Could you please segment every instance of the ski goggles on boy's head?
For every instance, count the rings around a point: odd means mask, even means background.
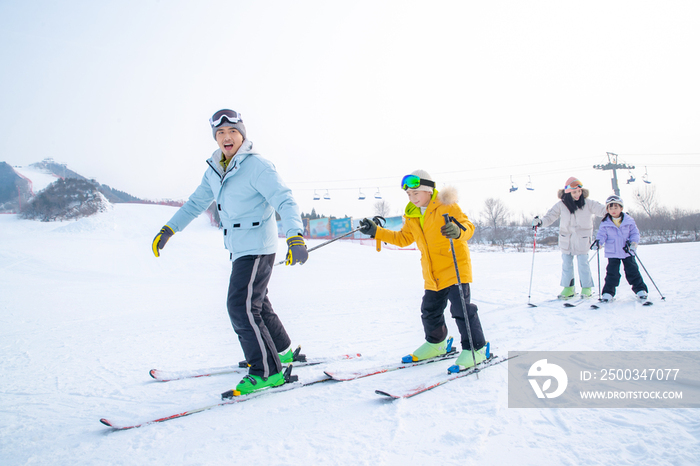
[[[576,180],[575,180],[563,188],[566,190],[574,190],[578,188],[582,188],[582,184],[580,181]]]
[[[430,180],[423,179],[415,175],[408,175],[403,178],[401,182],[401,186],[403,190],[412,189],[416,189],[420,186],[427,186],[435,189],[435,183]]]
[[[218,111],[209,119],[209,121],[212,127],[216,127],[222,124],[223,120],[225,119],[234,124],[242,121],[242,117],[239,113],[232,110],[226,109]]]

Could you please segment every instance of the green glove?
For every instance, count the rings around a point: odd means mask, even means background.
[[[308,257],[308,252],[303,238],[300,234],[287,239],[288,249],[285,265],[294,265],[298,263],[303,264],[307,261]]]
[[[172,229],[169,226],[165,225],[155,237],[152,244],[152,249],[155,256],[160,257],[159,250],[163,248],[167,242],[174,233]]]
[[[447,223],[441,227],[441,231],[442,235],[448,238],[455,239],[459,238],[461,234],[460,229],[455,223],[449,222],[451,223]]]

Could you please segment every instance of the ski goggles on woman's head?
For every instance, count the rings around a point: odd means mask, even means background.
[[[420,185],[427,186],[433,188],[435,187],[435,183],[429,180],[423,179],[415,175],[408,175],[403,178],[401,182],[401,186],[403,190],[412,189],[417,189]]]
[[[222,110],[218,111],[209,119],[209,121],[212,127],[216,127],[222,124],[223,120],[225,119],[234,124],[243,120],[240,114],[232,110],[226,109]]]
[[[576,180],[572,182],[563,189],[568,190],[574,190],[578,188],[582,188],[582,184],[580,181]]]

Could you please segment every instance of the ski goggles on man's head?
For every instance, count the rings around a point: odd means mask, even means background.
[[[239,113],[232,110],[226,109],[218,111],[209,119],[209,121],[212,127],[216,127],[222,124],[223,120],[225,119],[234,124],[242,121],[242,117]]]
[[[566,190],[574,190],[578,188],[582,188],[582,184],[580,181],[576,180],[575,180],[563,188]]]
[[[401,186],[403,190],[412,189],[417,189],[420,185],[427,186],[433,188],[435,187],[435,183],[430,180],[423,179],[415,175],[408,175],[403,178],[401,182]]]

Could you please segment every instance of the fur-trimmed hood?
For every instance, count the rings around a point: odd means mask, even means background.
[[[447,186],[438,192],[437,200],[444,205],[450,205],[457,204],[459,200],[458,192],[456,188],[452,186]]]

